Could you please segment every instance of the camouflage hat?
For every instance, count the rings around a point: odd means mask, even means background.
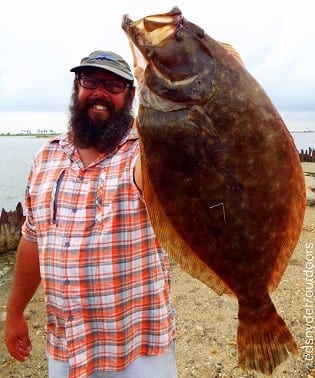
[[[79,66],[74,67],[69,71],[73,72],[77,72],[81,70],[86,67],[102,69],[113,73],[121,77],[130,81],[134,80],[130,67],[128,64],[121,56],[110,51],[103,51],[99,50],[93,52],[87,57],[82,58]]]

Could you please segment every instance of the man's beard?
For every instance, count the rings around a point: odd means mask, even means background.
[[[116,113],[112,103],[102,100],[102,102],[108,109],[110,116],[107,120],[93,120],[88,117],[88,108],[97,102],[97,100],[90,100],[81,106],[78,102],[77,95],[77,91],[74,89],[72,96],[72,100],[69,108],[70,112],[69,131],[70,138],[74,145],[79,148],[96,148],[97,150],[108,154],[114,151],[124,137],[131,128],[133,124],[133,117],[131,113],[133,97],[131,95],[127,95],[124,106],[120,112]]]

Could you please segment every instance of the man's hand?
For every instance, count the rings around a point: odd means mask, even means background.
[[[30,301],[39,285],[41,280],[40,273],[38,251],[37,244],[29,241],[22,236],[16,254],[15,270],[13,282],[7,305],[7,311],[6,322],[4,332],[4,340],[10,354],[19,361],[23,362],[29,356],[32,349],[29,334],[27,321],[23,314],[27,305]]]
[[[7,314],[7,318],[4,331],[4,340],[8,350],[12,357],[19,361],[24,362],[27,357],[29,357],[32,348],[31,343],[29,338],[28,325],[26,320],[23,315],[17,315]]]

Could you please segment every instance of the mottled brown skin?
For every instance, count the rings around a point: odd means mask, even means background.
[[[305,204],[304,177],[294,143],[280,116],[265,92],[239,61],[217,42],[208,36],[197,26],[183,19],[178,9],[168,14],[173,17],[174,34],[157,45],[146,44],[146,33],[150,33],[154,28],[150,22],[150,30],[139,29],[126,18],[122,27],[149,62],[138,85],[145,87],[144,95],[150,91],[158,96],[158,102],[169,100],[182,105],[182,109],[162,112],[154,102],[151,107],[140,105],[137,121],[141,143],[144,192],[153,226],[164,248],[191,274],[204,282],[220,294],[227,292],[235,295],[239,303],[239,323],[238,336],[239,364],[244,368],[256,369],[268,374],[288,356],[288,352],[297,353],[297,346],[283,320],[278,316],[268,292],[276,288],[297,242],[302,227]],[[195,79],[189,83],[182,81],[195,75]]]

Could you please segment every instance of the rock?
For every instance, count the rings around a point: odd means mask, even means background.
[[[204,336],[204,328],[202,326],[198,325],[195,327],[195,331],[196,335],[200,336],[200,337]]]
[[[0,221],[0,253],[3,253],[16,250],[21,236],[21,227],[26,217],[23,214],[23,208],[21,203],[19,202],[16,207],[16,210],[12,211],[6,211],[3,207],[1,212]]]
[[[2,312],[0,316],[0,320],[1,322],[5,322],[6,318],[6,312]]]

